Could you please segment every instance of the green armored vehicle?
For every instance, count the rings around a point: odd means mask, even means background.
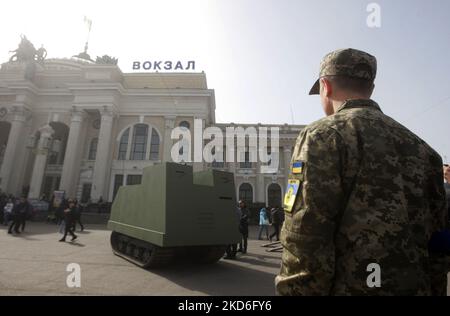
[[[145,168],[142,179],[142,184],[121,187],[113,203],[108,227],[112,230],[111,243],[114,253],[144,268],[164,266],[178,257],[189,258],[202,263],[213,263],[219,260],[224,254],[227,244],[239,243],[238,221],[236,214],[236,203],[233,173],[211,170],[193,173],[192,167],[173,163],[165,163]]]

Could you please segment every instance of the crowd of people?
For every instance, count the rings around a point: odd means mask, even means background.
[[[259,225],[258,240],[262,240],[262,233],[265,231],[266,239],[272,241],[273,238],[276,237],[276,241],[279,241],[280,228],[284,220],[284,211],[277,207],[272,207],[269,214],[268,208],[262,207],[259,213]],[[274,231],[271,235],[269,232],[269,227],[272,226]]]
[[[8,195],[4,193],[0,192],[0,210],[3,210],[2,215],[2,221],[3,225],[8,226],[8,234],[19,234],[24,232],[26,225],[26,221],[32,216],[33,210],[32,206],[25,197],[18,198],[12,195]]]
[[[238,224],[238,229],[241,236],[241,241],[237,244],[231,244],[227,247],[225,259],[235,259],[238,252],[245,254],[247,253],[247,249],[249,233],[250,212],[243,200],[240,200],[236,209],[236,216]],[[263,231],[265,231],[267,240],[272,241],[273,237],[279,242],[280,229],[284,220],[284,213],[280,208],[276,207],[270,208],[270,214],[266,207],[262,207],[259,212],[259,227],[258,240],[262,240],[261,235]],[[273,226],[273,233],[269,235],[269,227]]]
[[[20,234],[25,231],[26,221],[32,217],[34,213],[34,208],[25,196],[18,198],[10,194],[6,194],[0,191],[0,209],[1,221],[3,225],[8,226],[8,234]],[[72,236],[71,242],[78,238],[75,234],[77,223],[80,227],[80,231],[84,231],[84,226],[81,220],[81,212],[82,208],[76,199],[64,199],[58,207],[53,207],[53,204],[50,205],[50,212],[54,213],[56,223],[60,228],[60,232],[64,236],[58,241],[65,242],[68,234]]]

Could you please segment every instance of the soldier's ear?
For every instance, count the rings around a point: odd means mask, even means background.
[[[325,78],[321,78],[320,81],[320,88],[322,91],[320,92],[323,92],[323,96],[328,97],[330,97],[332,93],[333,89],[332,88],[331,82],[327,79]]]

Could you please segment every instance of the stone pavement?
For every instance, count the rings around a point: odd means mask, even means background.
[[[267,241],[249,240],[248,254],[242,256],[237,260],[220,260],[217,264],[196,266],[191,264],[179,264],[167,268],[150,271],[138,267],[112,253],[109,239],[110,233],[104,225],[87,225],[86,232],[77,232],[79,237],[76,242],[57,242],[61,237],[55,224],[37,223],[27,223],[26,232],[17,236],[8,235],[5,225],[0,227],[0,295],[202,295],[254,295],[259,296],[274,295],[274,279],[280,264],[280,253],[269,253],[259,246]],[[70,273],[65,270],[69,263],[78,263],[81,268],[81,288],[69,288],[66,284],[67,277]],[[255,235],[254,228],[250,236]]]
[[[103,225],[87,225],[86,232],[77,232],[79,237],[76,242],[58,242],[61,236],[56,225],[43,223],[27,223],[26,232],[17,236],[8,235],[5,226],[0,226],[0,295],[174,295],[178,296],[189,295],[248,295],[261,296],[274,295],[274,279],[279,270],[281,253],[270,253],[260,246],[268,241],[255,240],[257,227],[251,227],[248,254],[240,256],[238,260],[222,260],[212,265],[194,265],[181,263],[164,269],[152,270],[145,270],[113,254],[109,243],[110,231]],[[81,288],[67,288],[66,281],[69,274],[66,270],[69,263],[78,263],[81,268]]]

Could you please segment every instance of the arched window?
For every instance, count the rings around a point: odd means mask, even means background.
[[[121,136],[120,139],[118,155],[118,160],[159,160],[160,143],[161,143],[159,134],[156,129],[150,127],[149,125],[140,123],[126,129]]]
[[[136,124],[133,129],[133,135],[131,151],[130,156],[130,160],[145,160],[147,144],[148,134],[148,125],[144,124]]]
[[[253,201],[253,190],[252,186],[248,183],[244,183],[240,185],[239,190],[239,199],[244,201],[246,205],[250,205]]]
[[[179,124],[180,127],[188,129],[190,128],[190,123],[186,121],[181,121]]]
[[[152,129],[151,139],[150,152],[150,160],[159,160],[159,153],[160,139],[158,134],[155,129]]]
[[[274,183],[273,183],[269,185],[267,195],[268,193],[268,206],[273,207],[281,207],[281,188],[278,184]]]
[[[119,149],[118,160],[125,160],[128,146],[128,142],[130,129],[129,127],[122,135],[120,140]]]
[[[91,141],[89,149],[88,160],[95,160],[96,158],[97,149],[98,143],[98,138],[93,138]]]

